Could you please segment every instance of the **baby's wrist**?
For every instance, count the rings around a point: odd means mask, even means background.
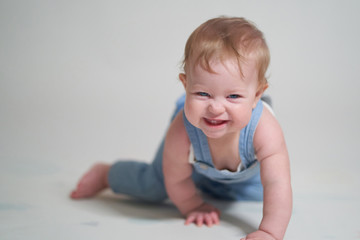
[[[185,202],[183,206],[180,208],[179,209],[183,216],[187,216],[188,214],[192,212],[196,209],[200,207],[205,203],[202,198],[198,197],[194,198],[196,199],[191,199]]]
[[[277,240],[273,235],[268,232],[264,231],[260,229],[256,231],[247,235],[245,239],[249,239],[249,240],[253,239],[276,240]]]

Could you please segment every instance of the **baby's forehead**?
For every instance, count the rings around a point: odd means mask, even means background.
[[[215,74],[225,70],[234,74],[244,77],[245,73],[247,75],[252,72],[257,72],[258,70],[258,66],[254,58],[238,59],[234,57],[230,57],[226,58],[213,58],[209,60],[205,61],[200,59],[192,64],[191,69],[191,70],[195,72],[202,71],[206,71],[210,73],[215,73]]]
[[[226,80],[231,79],[236,81],[234,83],[238,82],[242,87],[246,86],[248,87],[258,85],[258,70],[253,62],[244,62],[240,66],[238,62],[231,59],[226,60],[228,61],[212,61],[208,66],[212,69],[207,69],[206,66],[202,66],[200,63],[193,65],[193,69],[188,73],[190,81],[194,84],[200,82],[206,84],[207,81],[211,79],[221,79]]]

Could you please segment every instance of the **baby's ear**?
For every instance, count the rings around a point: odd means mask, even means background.
[[[179,78],[183,85],[186,90],[187,83],[187,81],[186,74],[182,73],[181,73],[179,74]]]
[[[268,88],[268,84],[266,83],[267,84],[263,84],[258,87],[255,97],[255,100],[253,104],[253,108],[255,108],[258,102],[265,91]]]

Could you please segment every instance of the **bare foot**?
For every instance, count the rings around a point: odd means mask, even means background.
[[[108,188],[108,182],[107,178],[108,172],[110,168],[110,165],[101,163],[99,163],[92,166],[92,167],[88,172],[84,174],[82,178],[80,179],[76,188],[70,195],[71,198],[76,199],[86,198],[91,197],[95,195],[104,189]]]

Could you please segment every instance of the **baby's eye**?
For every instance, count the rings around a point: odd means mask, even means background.
[[[197,92],[196,94],[199,96],[205,97],[209,97],[210,95],[208,93],[204,92]]]
[[[232,94],[227,97],[231,99],[236,99],[241,98],[241,96],[237,94]]]

